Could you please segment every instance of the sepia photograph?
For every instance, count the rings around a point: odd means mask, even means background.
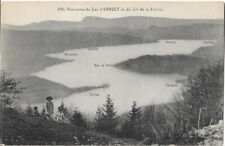
[[[66,1],[54,2],[6,2],[1,2],[1,29],[0,58],[1,62],[0,75],[0,144],[11,145],[209,145],[218,146],[223,145],[224,85],[224,2],[136,2],[114,1],[108,2],[86,1],[82,2],[76,1],[70,2]]]

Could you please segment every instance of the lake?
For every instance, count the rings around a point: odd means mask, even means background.
[[[67,97],[59,97],[54,102],[56,106],[60,104],[62,99],[66,106],[70,108],[76,107],[85,114],[94,115],[98,106],[102,106],[105,102],[107,95],[110,94],[110,96],[113,100],[115,106],[118,113],[122,113],[131,109],[131,103],[135,100],[139,106],[154,104],[165,103],[170,102],[175,94],[179,91],[181,84],[176,83],[176,80],[186,78],[185,76],[174,74],[169,75],[165,74],[164,75],[156,74],[142,74],[125,71],[114,67],[113,65],[117,63],[144,55],[161,55],[184,54],[189,54],[191,53],[200,47],[210,45],[201,40],[161,40],[156,43],[142,44],[100,47],[96,48],[91,48],[71,49],[65,48],[65,52],[57,54],[49,54],[50,57],[69,60],[73,61],[51,66],[33,75],[62,84],[69,87],[74,88],[85,86],[100,86],[105,84],[110,85],[106,88],[101,88],[77,94],[77,93]]]

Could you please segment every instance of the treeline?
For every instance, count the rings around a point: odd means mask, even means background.
[[[48,111],[44,106],[40,114],[36,107],[32,108],[29,105],[25,113],[32,116],[42,116],[55,121],[71,124],[89,129],[115,137],[120,138],[129,138],[134,139],[140,142],[139,144],[197,144],[203,139],[194,133],[194,129],[199,129],[212,124],[218,123],[219,120],[223,119],[223,73],[223,66],[222,62],[218,62],[205,68],[201,68],[196,75],[190,75],[184,84],[182,90],[174,96],[173,102],[165,104],[154,105],[150,105],[143,107],[138,107],[137,103],[134,101],[129,112],[123,115],[118,115],[114,106],[113,100],[111,99],[110,95],[107,96],[105,104],[97,109],[95,117],[93,122],[87,122],[79,110],[75,109],[73,114],[69,113],[63,102],[58,108],[58,114],[54,115],[48,113]],[[19,83],[12,79],[6,77],[2,73],[0,90],[1,94],[1,106],[4,107],[10,106],[16,97],[16,93],[23,91],[17,88]]]

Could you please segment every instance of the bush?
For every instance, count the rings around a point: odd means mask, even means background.
[[[80,112],[76,109],[75,108],[74,113],[71,120],[72,123],[77,126],[81,126],[86,127],[86,123],[85,120]]]

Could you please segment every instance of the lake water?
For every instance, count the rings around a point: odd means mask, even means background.
[[[51,66],[33,75],[56,82],[72,88],[75,88],[85,86],[100,86],[104,84],[108,84],[109,88],[103,88],[80,93],[78,94],[74,94],[68,97],[61,97],[55,101],[56,106],[60,104],[62,98],[67,107],[71,108],[76,107],[82,112],[86,114],[94,115],[98,106],[102,106],[108,94],[109,94],[113,100],[117,111],[120,113],[130,110],[132,102],[135,100],[139,106],[151,104],[165,103],[171,101],[174,94],[178,92],[181,85],[176,83],[176,79],[184,79],[186,76],[176,75],[178,74],[168,75],[139,74],[118,69],[112,66],[112,65],[126,60],[144,55],[161,55],[184,54],[189,54],[191,53],[200,47],[210,45],[208,44],[204,44],[203,41],[195,40],[185,41],[187,40],[172,40],[176,43],[169,43],[164,40],[162,40],[156,43],[129,45],[113,46],[94,48],[87,48],[68,50],[62,53],[48,55],[49,57],[58,58],[69,60],[73,60],[74,61]],[[177,85],[175,86],[166,86],[168,85]]]

